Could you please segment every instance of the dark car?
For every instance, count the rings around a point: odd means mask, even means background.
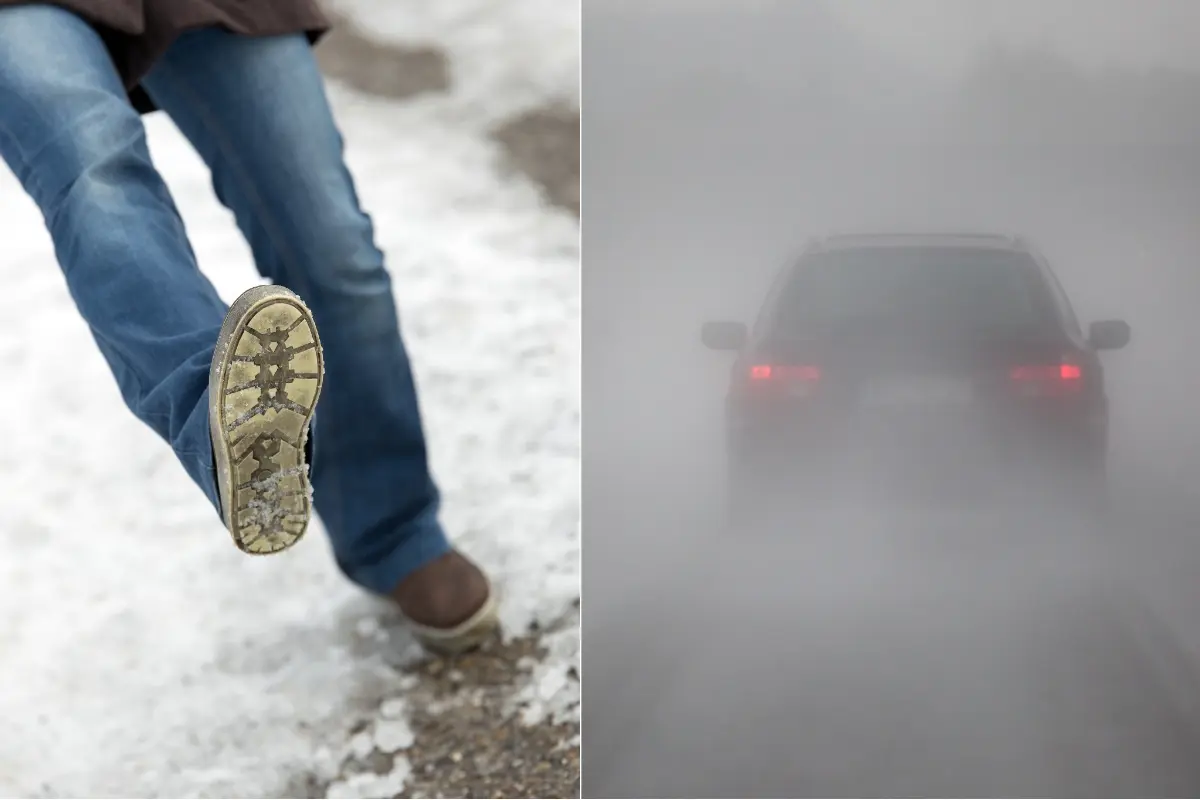
[[[1130,326],[1119,320],[1093,322],[1084,333],[1059,282],[1044,258],[1022,239],[998,235],[926,234],[837,236],[815,242],[777,276],[752,327],[735,322],[708,322],[701,335],[708,348],[737,352],[726,402],[728,490],[735,517],[768,498],[821,498],[846,488],[883,494],[935,487],[935,497],[1024,482],[1092,498],[1103,495],[1108,434],[1108,403],[1099,351],[1123,348],[1130,340]]]

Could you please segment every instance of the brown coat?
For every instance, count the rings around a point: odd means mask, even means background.
[[[49,0],[50,4],[72,11],[91,23],[104,39],[135,106],[143,113],[155,110],[152,103],[138,83],[181,32],[196,28],[219,26],[240,34],[259,36],[304,32],[313,43],[330,27],[315,0]],[[32,0],[0,0],[0,7],[27,4]]]

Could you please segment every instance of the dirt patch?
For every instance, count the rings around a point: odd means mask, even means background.
[[[445,52],[433,46],[421,47],[379,42],[367,35],[350,20],[327,9],[333,28],[315,49],[317,60],[324,74],[367,94],[394,99],[405,99],[429,93],[446,92],[453,86],[449,62]],[[550,204],[567,210],[578,217],[580,213],[580,118],[578,110],[564,105],[550,105],[529,110],[499,124],[490,134],[503,147],[510,166],[537,184]]]
[[[335,780],[322,780],[315,775],[301,776],[287,788],[287,797],[502,798],[577,798],[580,794],[579,723],[544,720],[526,725],[516,698],[547,654],[539,643],[541,632],[535,631],[506,643],[494,639],[477,652],[452,658],[425,660],[403,671],[402,696],[381,703],[378,712],[359,720],[350,730],[350,739]],[[568,680],[579,681],[578,674],[564,663]],[[576,616],[567,624],[577,624]]]
[[[353,22],[326,9],[333,26],[314,51],[322,73],[365,93],[395,99],[405,99],[424,94],[448,91],[452,84],[448,60],[443,50],[430,46],[420,47],[378,42],[365,35]]]
[[[578,217],[580,213],[580,118],[578,110],[564,106],[549,106],[531,110],[507,121],[496,128],[491,134],[505,149],[511,164],[541,187],[548,201],[554,205],[568,210]]]
[[[519,714],[506,709],[517,687],[528,681],[532,665],[545,655],[532,635],[470,655],[449,661],[430,661],[415,672],[420,683],[407,700],[416,742],[407,753],[412,770],[403,797],[426,798],[578,798],[580,791],[579,744],[567,744],[579,735],[578,725],[546,723],[524,726]]]

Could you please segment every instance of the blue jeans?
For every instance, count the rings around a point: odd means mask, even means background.
[[[368,215],[361,209],[314,58],[303,35],[251,39],[210,28],[183,35],[143,82],[151,97],[192,143],[211,170],[217,196],[233,213],[263,276],[298,293],[311,308],[325,349],[326,385],[314,423],[312,479],[316,509],[329,532],[337,562],[350,579],[373,592],[388,593],[407,575],[450,549],[438,519],[439,494],[427,466],[426,448],[410,364],[401,339],[392,288]],[[72,297],[109,364],[131,411],[169,442],[186,470],[215,505],[217,496],[208,422],[207,376],[215,340],[227,308],[199,269],[171,194],[151,161],[142,120],[131,106],[100,37],[72,13],[44,5],[0,8],[0,154],[41,209]]]

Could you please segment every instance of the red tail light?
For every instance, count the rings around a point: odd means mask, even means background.
[[[1012,379],[1021,389],[1024,394],[1039,396],[1068,394],[1077,391],[1082,385],[1082,370],[1079,365],[1070,363],[1047,365],[1021,366],[1012,369],[1010,374]]]
[[[820,369],[814,366],[802,365],[781,365],[759,364],[750,367],[749,376],[752,380],[758,381],[775,380],[798,381],[815,381],[820,379]]]

